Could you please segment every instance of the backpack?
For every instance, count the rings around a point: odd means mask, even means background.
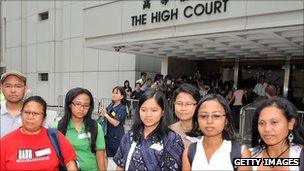
[[[60,143],[58,137],[58,130],[55,128],[48,128],[48,132],[47,130],[48,136],[54,149],[59,160],[59,170],[62,171],[66,171],[67,169],[64,163],[64,159],[61,152],[60,147]]]
[[[241,144],[239,142],[235,141],[231,141],[232,145],[230,155],[231,163],[234,168],[234,171],[238,170],[237,169],[237,166],[233,166],[233,159],[236,158],[240,158],[241,156]],[[191,167],[192,165],[192,163],[195,155],[197,144],[197,142],[193,143],[192,142],[189,146],[188,153],[188,157]],[[304,151],[303,149],[302,151]]]
[[[302,170],[304,170],[304,146],[303,146],[300,153],[300,170],[304,171]]]

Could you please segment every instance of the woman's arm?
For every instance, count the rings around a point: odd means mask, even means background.
[[[116,171],[123,171],[123,168],[122,168],[118,166],[116,167]]]
[[[107,170],[106,159],[105,154],[105,150],[97,150],[96,153],[96,158],[99,170]]]
[[[235,98],[234,92],[232,96],[232,97],[229,102],[229,104],[231,104]]]
[[[106,118],[108,122],[110,122],[112,125],[117,126],[121,123],[117,120],[109,116],[106,109],[100,109],[99,111],[102,116]]]
[[[117,126],[121,123],[119,121],[111,117],[106,113],[104,116],[108,121],[108,123],[109,121],[112,125]]]
[[[188,147],[186,147],[183,152],[182,161],[182,169],[183,171],[187,171],[191,170],[190,162],[189,161],[187,153],[188,155]]]
[[[76,162],[73,160],[72,160],[66,164],[67,171],[77,171],[78,169],[76,165]]]

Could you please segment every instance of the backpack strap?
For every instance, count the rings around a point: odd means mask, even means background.
[[[58,130],[55,128],[48,128],[48,132],[47,130],[49,138],[54,149],[58,158],[59,158],[60,163],[63,164],[64,162],[63,163],[64,158],[63,157],[60,149],[60,145],[58,137]]]
[[[241,149],[242,147],[240,143],[236,141],[231,141],[232,146],[231,148],[230,157],[231,163],[234,169],[234,171],[237,171],[237,166],[233,166],[233,159],[236,158],[240,158],[241,156]]]
[[[303,146],[300,153],[300,170],[304,170],[304,146]]]
[[[193,143],[192,142],[189,146],[187,154],[188,154],[188,158],[190,165],[191,166],[192,166],[192,162],[193,162],[196,151],[197,146],[197,142]]]

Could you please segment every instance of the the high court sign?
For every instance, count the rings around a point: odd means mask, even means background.
[[[272,28],[276,28],[303,25],[303,1],[284,1],[280,0],[276,1],[270,0],[201,0],[197,1],[193,0],[184,1],[178,0],[135,0],[133,1],[114,1],[109,2],[101,1],[102,4],[84,9],[84,35],[86,39],[86,46],[97,48],[101,47],[110,49],[118,45],[126,45],[129,43],[149,41],[190,36],[227,33]]]
[[[178,20],[181,14],[184,18],[190,18],[194,16],[212,15],[213,14],[225,13],[227,9],[227,5],[229,0],[217,0],[215,1],[207,1],[203,2],[203,1],[193,5],[188,5],[184,7],[167,9],[163,10],[153,11],[149,13],[144,13],[137,15],[135,15],[131,16],[131,22],[132,26],[146,25],[148,23],[157,23],[169,21]],[[150,1],[148,0],[144,0],[143,3],[143,10],[148,9],[146,8],[150,9],[151,5]],[[164,5],[166,5],[168,1],[169,0],[161,0],[160,3]],[[184,1],[179,2],[184,4]]]

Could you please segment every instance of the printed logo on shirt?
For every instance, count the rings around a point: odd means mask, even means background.
[[[111,115],[115,117],[116,114],[114,110],[113,112],[112,110]]]
[[[51,154],[51,149],[49,148],[45,148],[43,149],[36,150],[30,149],[19,149],[18,151],[17,158],[17,162],[28,162],[44,160],[48,160],[50,159],[49,155]]]

